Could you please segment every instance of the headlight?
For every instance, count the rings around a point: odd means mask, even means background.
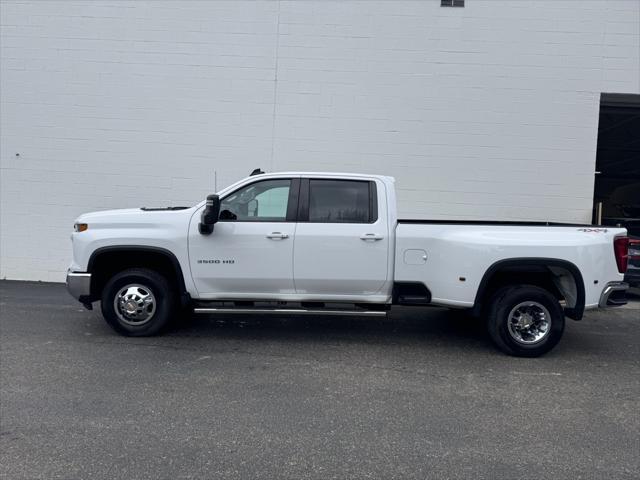
[[[88,229],[88,224],[84,223],[75,223],[74,226],[74,231],[77,232],[82,232]]]

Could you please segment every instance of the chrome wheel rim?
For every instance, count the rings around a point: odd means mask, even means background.
[[[508,329],[509,333],[514,340],[520,344],[529,345],[538,343],[547,337],[550,331],[551,323],[551,316],[547,308],[543,305],[534,301],[528,301],[517,304],[510,312],[508,319]]]
[[[124,323],[133,326],[140,326],[150,321],[154,315],[156,310],[156,300],[151,290],[146,286],[139,284],[130,284],[120,289],[114,300],[114,309],[119,319]]]

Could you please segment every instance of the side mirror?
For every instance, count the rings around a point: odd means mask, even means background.
[[[207,195],[206,205],[201,215],[201,221],[199,224],[199,232],[204,235],[210,235],[213,231],[214,225],[218,220],[219,216],[220,204],[219,196],[217,194]]]

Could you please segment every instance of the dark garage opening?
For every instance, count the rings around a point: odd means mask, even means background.
[[[594,223],[600,223],[604,225],[619,225],[627,228],[630,236],[640,237],[640,94],[617,94],[603,93],[601,97],[597,149],[594,200]]]

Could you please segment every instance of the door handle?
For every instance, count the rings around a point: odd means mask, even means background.
[[[285,233],[277,232],[273,232],[271,233],[266,235],[266,238],[271,239],[284,239],[289,238],[289,235]]]
[[[360,239],[364,241],[378,241],[383,239],[383,236],[378,234],[372,233],[366,233],[362,235],[361,234]]]

